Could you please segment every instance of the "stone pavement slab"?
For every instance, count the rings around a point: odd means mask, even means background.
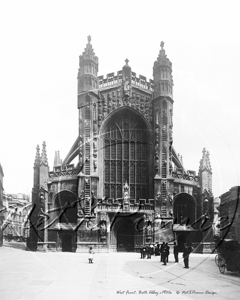
[[[215,255],[192,254],[190,258],[190,269],[184,269],[182,261],[174,263],[171,255],[167,266],[163,266],[158,257],[153,256],[151,260],[146,259],[142,260],[138,253],[95,253],[94,258],[94,264],[88,264],[88,253],[36,252],[25,251],[8,245],[0,248],[0,300],[17,299],[25,300],[32,299],[36,300],[69,299],[88,299],[92,300],[99,299],[115,299],[119,300],[124,299],[168,299],[199,299],[203,297],[207,299],[238,299],[240,292],[240,275],[230,273],[220,274],[214,260]]]

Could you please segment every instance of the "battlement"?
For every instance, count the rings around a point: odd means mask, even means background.
[[[109,198],[104,200],[98,198],[98,202],[97,206],[99,210],[104,211],[117,211],[122,212],[126,211],[126,206],[125,206],[123,198],[112,199]],[[149,211],[154,211],[154,199],[130,199],[128,204],[127,205],[128,209],[127,210],[130,211],[138,212]]]
[[[106,78],[103,77],[105,76],[100,76],[98,77],[99,83],[99,87],[100,89],[118,85],[122,84],[123,75],[122,70],[117,72],[117,75],[114,74],[116,73],[110,73],[106,75]],[[135,72],[131,72],[131,85],[145,90],[151,92],[153,92],[154,86],[154,81],[150,79],[148,82],[145,76],[139,75],[139,77],[138,78]]]
[[[78,169],[74,167],[74,164],[68,164],[70,165],[62,166],[55,166],[53,169],[53,171],[49,172],[49,177],[50,179],[62,176],[70,176],[77,175],[79,171]]]
[[[191,172],[185,173],[176,172],[172,172],[172,177],[176,179],[185,180],[198,183],[200,179],[199,180],[199,176],[195,176],[194,172],[192,170]]]

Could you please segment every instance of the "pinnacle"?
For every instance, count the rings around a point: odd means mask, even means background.
[[[60,158],[60,151],[55,151],[54,163],[54,167],[59,166],[63,163],[62,162]]]
[[[40,164],[45,164],[43,165],[48,166],[48,162],[46,150],[46,143],[44,140],[42,146],[42,151]]]
[[[202,170],[206,169],[210,171],[211,172],[212,170],[209,155],[210,157],[209,151],[208,151],[204,148],[203,147],[202,155],[202,159],[200,161],[200,170]]]
[[[36,150],[36,154],[35,159],[34,166],[39,166],[40,162],[40,149],[39,145],[37,145]]]

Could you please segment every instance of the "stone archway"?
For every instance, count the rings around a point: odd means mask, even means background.
[[[134,225],[133,221],[129,219],[123,218],[119,223],[116,229],[116,240],[117,251],[120,252],[133,252],[134,250]]]
[[[64,252],[75,252],[77,247],[76,231],[74,229],[77,223],[77,198],[76,194],[68,190],[64,190],[55,195],[55,203],[56,213],[55,217],[58,222],[55,227],[57,234],[56,240],[58,245],[61,245],[60,249]]]
[[[194,224],[194,223],[196,219],[196,200],[190,194],[184,193],[180,193],[174,197],[173,205],[174,221],[175,224],[181,224],[190,225]]]
[[[65,232],[62,236],[62,252],[72,252],[72,236],[71,234],[66,232],[66,234]]]

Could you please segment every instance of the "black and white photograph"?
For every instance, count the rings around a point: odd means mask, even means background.
[[[188,300],[193,299],[234,300],[239,298],[240,288],[240,111],[239,72],[240,68],[239,1],[189,0],[109,1],[57,0],[14,0],[0,2],[1,48],[0,53],[0,300],[98,300],[136,300],[171,299]]]

